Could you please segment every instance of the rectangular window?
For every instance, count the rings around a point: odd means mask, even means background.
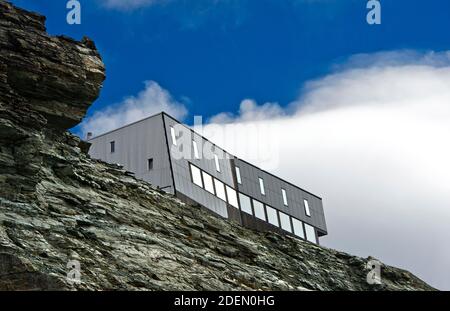
[[[292,232],[291,224],[290,222],[290,218],[287,214],[280,212],[279,211],[280,216],[281,228],[286,231],[291,232]]]
[[[113,142],[110,142],[110,152],[113,153],[115,152],[115,141],[111,141]]]
[[[202,171],[204,186],[205,190],[213,194],[215,194],[214,189],[213,179],[212,176],[207,173]]]
[[[195,166],[191,164],[190,166],[191,170],[191,175],[193,183],[203,188],[202,176],[201,175],[201,170]]]
[[[149,159],[148,160],[148,164],[147,162],[148,166],[148,170],[150,171],[153,170],[153,158]]]
[[[239,193],[240,206],[242,211],[248,214],[253,215],[251,204],[251,201],[249,197],[241,193]]]
[[[173,127],[170,127],[172,141],[173,145],[177,145],[176,135],[175,130]]]
[[[268,220],[269,223],[278,227],[279,227],[279,223],[277,214],[277,210],[269,206],[266,206],[266,208]]]
[[[239,208],[237,194],[235,190],[228,186],[226,186],[226,190],[228,199],[228,203],[234,207],[237,208]]]
[[[281,191],[282,189],[283,204],[286,206],[288,206],[288,204],[286,190],[282,188]]]
[[[306,239],[311,242],[313,243],[317,243],[315,232],[315,228],[305,223]]]
[[[240,172],[240,168],[238,167],[234,168],[236,169],[236,173],[237,181],[239,184],[242,184],[241,176]]]
[[[220,181],[216,179],[214,179],[214,183],[216,191],[216,196],[224,201],[226,201],[226,197],[224,184]]]
[[[307,216],[311,217],[310,208],[309,209],[309,204],[308,200],[304,199],[304,204],[305,212]]]
[[[216,169],[219,173],[221,171],[220,168],[219,159],[217,155],[215,154],[214,153],[214,157]]]
[[[300,221],[294,218],[292,218],[292,219],[294,234],[299,237],[303,239],[305,239],[303,228],[303,223]]]
[[[199,156],[198,147],[196,141],[192,141],[193,149],[194,157],[197,159],[201,158]]]
[[[264,180],[261,178],[259,178],[260,191],[262,195],[265,195]]]
[[[262,220],[267,221],[266,218],[264,207],[263,203],[259,202],[260,201],[253,200],[254,213],[256,217]]]

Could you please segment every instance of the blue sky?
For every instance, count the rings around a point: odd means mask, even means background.
[[[66,22],[66,0],[51,1],[45,0],[12,0],[16,5],[46,14],[48,31],[53,34],[65,34],[79,39],[86,34],[95,41],[103,57],[107,70],[107,78],[100,98],[90,110],[90,114],[110,104],[119,102],[126,96],[137,94],[143,87],[143,81],[154,80],[170,91],[175,98],[186,105],[191,115],[198,114],[208,117],[223,111],[237,111],[241,100],[245,98],[252,98],[259,102],[278,102],[282,107],[297,98],[305,81],[319,77],[330,71],[333,65],[342,61],[353,54],[389,50],[409,49],[438,51],[448,49],[450,44],[448,36],[442,35],[442,30],[450,28],[450,2],[445,0],[417,1],[398,0],[394,1],[382,1],[382,26],[369,26],[366,22],[366,0],[263,0],[259,1],[243,0],[201,0],[197,1],[167,0],[133,10],[114,9],[105,5],[107,0],[82,0],[82,24],[70,26]]]
[[[323,197],[329,235],[321,240],[323,245],[366,257],[371,255],[389,264],[407,269],[440,289],[450,289],[450,230],[448,224],[450,217],[450,146],[444,143],[450,135],[450,0],[413,1],[401,0],[382,0],[382,25],[370,26],[366,23],[367,0],[82,0],[82,25],[70,26],[66,23],[66,0],[12,0],[14,4],[46,15],[50,34],[63,34],[80,39],[86,34],[95,41],[107,67],[107,78],[99,99],[91,107],[87,121],[73,131],[80,133],[94,127],[94,134],[140,118],[162,107],[192,123],[192,116],[200,115],[218,122],[227,121],[224,132],[235,134],[234,139],[206,136],[229,151]],[[241,125],[259,129],[262,123],[265,131],[243,131]],[[247,155],[260,147],[268,147],[252,158]]]

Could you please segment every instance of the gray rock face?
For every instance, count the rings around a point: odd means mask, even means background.
[[[86,147],[79,139],[64,131],[81,120],[87,108],[98,95],[104,76],[104,67],[93,43],[86,38],[82,43],[61,37],[51,37],[45,33],[44,17],[15,8],[5,1],[0,1],[0,290],[294,290],[431,290],[432,288],[408,272],[384,265],[381,269],[382,285],[369,285],[366,281],[368,259],[360,258],[273,233],[257,233],[221,219],[198,207],[188,206],[140,181],[135,179],[119,167],[92,160],[83,151]],[[77,259],[81,269],[81,283],[73,283],[67,276],[67,263]]]

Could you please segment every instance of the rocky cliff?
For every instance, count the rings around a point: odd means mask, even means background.
[[[221,219],[198,207],[188,206],[136,179],[119,167],[92,160],[85,153],[85,144],[66,131],[82,119],[88,107],[97,97],[105,76],[103,64],[93,42],[86,38],[81,43],[65,37],[51,37],[45,32],[45,17],[13,7],[9,2],[0,1],[0,290],[138,290],[401,290],[430,290],[429,286],[408,272],[382,265],[382,285],[370,285],[366,282],[367,260],[273,233],[257,233]],[[73,283],[68,276],[67,262],[77,259],[81,266],[81,283]]]

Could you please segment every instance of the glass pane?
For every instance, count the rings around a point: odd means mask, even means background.
[[[228,199],[228,203],[234,207],[239,208],[237,196],[237,194],[235,190],[228,186],[226,186],[226,188]]]
[[[304,203],[305,212],[307,216],[311,216],[309,207],[309,203],[308,202],[305,198]]]
[[[294,234],[299,237],[303,238],[303,239],[305,238],[303,229],[302,222],[294,218],[292,218]]]
[[[292,230],[290,222],[290,218],[287,214],[280,212],[280,217],[281,227],[284,231],[285,230],[289,232],[292,232]]]
[[[286,190],[284,189],[282,189],[282,192],[283,202],[285,206],[289,206],[288,205]]]
[[[236,173],[237,181],[239,184],[243,184],[242,183],[240,172],[240,168],[238,167],[236,167]]]
[[[305,223],[306,239],[311,242],[316,243],[317,243],[315,233],[315,228]]]
[[[201,177],[201,173],[200,169],[195,166],[191,165],[191,169],[192,179],[193,183],[203,188],[202,178]]]
[[[176,137],[175,133],[175,129],[172,127],[170,127],[171,132],[171,136],[173,145],[177,145]]]
[[[278,227],[279,227],[278,216],[277,217],[277,212],[274,208],[267,206],[266,206],[268,221],[270,223]]]
[[[264,180],[261,178],[259,178],[260,190],[261,194],[264,195],[265,195]]]
[[[153,159],[148,159],[148,170],[153,170]]]
[[[260,219],[266,221],[265,210],[264,211],[264,206],[261,202],[254,200],[253,199],[253,204],[255,216]]]
[[[216,192],[217,197],[218,197],[224,201],[226,201],[225,189],[224,184],[220,181],[216,179],[214,179],[214,181]]]
[[[215,153],[214,156],[216,169],[219,173],[220,171],[219,159],[218,157]]]
[[[204,186],[205,190],[213,194],[215,194],[214,191],[213,179],[211,175],[207,174],[206,172],[202,172],[203,176]]]
[[[197,160],[198,159],[200,158],[199,155],[197,143],[194,141],[192,142],[193,146],[194,156]]]
[[[250,198],[248,196],[244,195],[241,193],[239,193],[240,206],[242,211],[247,213],[251,215],[253,215]]]

